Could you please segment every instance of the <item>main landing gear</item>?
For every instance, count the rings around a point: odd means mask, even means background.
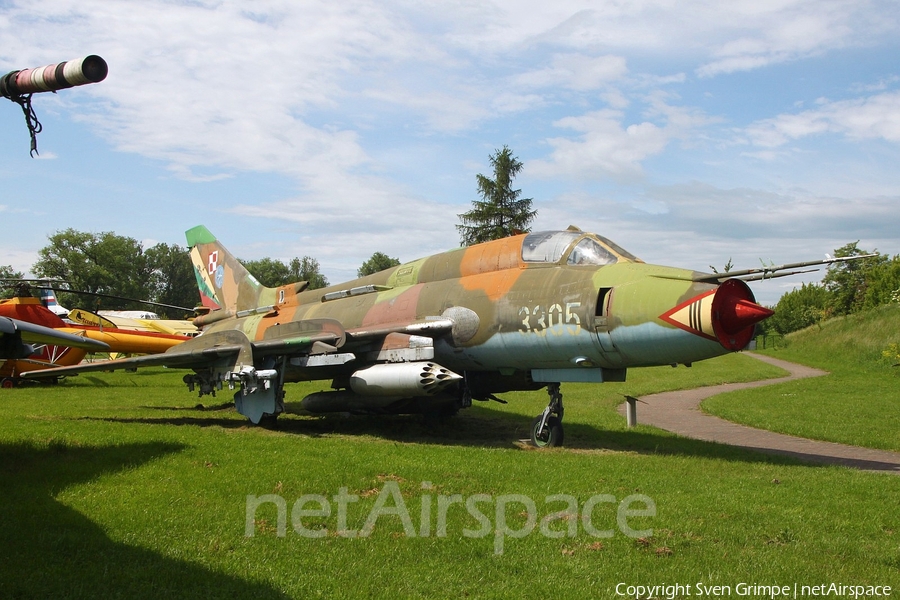
[[[533,420],[531,430],[531,442],[538,447],[548,447],[561,446],[564,438],[562,423],[564,409],[559,383],[552,383],[547,386],[550,401],[544,411]]]

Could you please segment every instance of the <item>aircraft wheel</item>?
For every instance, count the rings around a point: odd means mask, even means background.
[[[0,388],[5,389],[13,389],[16,385],[16,381],[12,378],[6,377],[8,378],[3,378],[0,382]]]
[[[559,418],[555,416],[549,416],[542,430],[539,431],[542,415],[538,415],[532,422],[531,433],[531,441],[537,447],[553,447],[562,445],[564,436],[562,424]]]

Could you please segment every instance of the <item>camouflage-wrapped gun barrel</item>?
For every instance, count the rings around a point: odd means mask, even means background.
[[[0,96],[12,99],[18,96],[35,93],[59,90],[81,85],[103,81],[108,73],[108,66],[104,59],[96,55],[90,55],[83,58],[58,63],[31,69],[15,70],[8,73],[0,78]]]

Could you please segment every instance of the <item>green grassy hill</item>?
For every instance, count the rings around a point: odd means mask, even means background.
[[[582,598],[724,596],[710,586],[727,586],[731,596],[768,597],[772,594],[741,592],[740,583],[810,586],[832,581],[861,586],[896,585],[900,578],[900,478],[834,466],[824,466],[681,437],[644,425],[629,430],[614,408],[624,394],[638,395],[693,386],[777,376],[779,371],[739,353],[684,368],[634,369],[626,383],[566,385],[566,447],[539,451],[519,442],[547,400],[543,392],[504,394],[509,404],[480,404],[439,425],[414,417],[308,417],[295,413],[298,399],[328,382],[289,385],[288,410],[275,430],[250,426],[232,407],[226,390],[203,405],[182,386],[182,371],[158,369],[81,376],[53,386],[0,390],[0,590],[0,598],[418,598]],[[870,362],[881,379],[896,384],[896,370]],[[285,502],[282,510],[273,502],[249,511],[250,500],[265,496]],[[636,585],[690,585],[690,590],[636,590]],[[372,514],[381,514],[369,535],[360,535]]]
[[[703,410],[732,421],[775,431],[811,438],[883,449],[900,451],[900,368],[891,366],[899,360],[885,358],[884,351],[900,343],[900,305],[887,305],[864,313],[833,319],[787,336],[786,347],[764,352],[776,357],[824,369],[831,373],[825,377],[800,381],[773,387],[745,391],[714,397],[703,403]]]
[[[788,345],[783,351],[784,356],[795,356],[798,361],[829,369],[850,362],[862,368],[880,371],[886,364],[881,353],[891,344],[900,344],[900,304],[890,304],[861,313],[829,320],[825,322],[791,334],[786,338]]]

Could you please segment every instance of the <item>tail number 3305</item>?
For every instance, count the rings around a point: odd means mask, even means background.
[[[524,333],[536,333],[540,335],[545,335],[548,329],[553,335],[561,335],[565,333],[576,336],[581,330],[581,320],[576,310],[581,306],[581,302],[566,302],[564,306],[560,304],[554,304],[545,309],[542,305],[537,305],[533,307],[523,306],[519,309],[518,314],[520,319],[519,330]]]

